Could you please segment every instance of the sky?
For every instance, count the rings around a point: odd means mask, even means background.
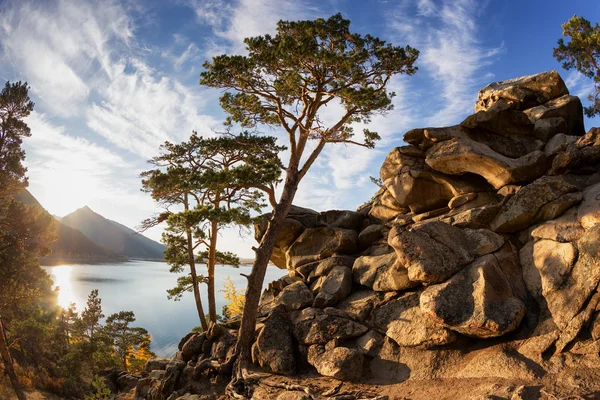
[[[361,0],[171,0],[101,0],[0,0],[0,81],[27,81],[36,108],[27,121],[33,134],[24,141],[30,191],[48,211],[60,217],[86,205],[98,213],[133,228],[159,210],[147,193],[141,192],[140,172],[151,168],[146,161],[157,154],[161,143],[186,141],[193,129],[208,137],[221,129],[225,115],[219,107],[220,91],[198,85],[203,62],[221,54],[245,54],[243,38],[275,32],[277,20],[326,18],[338,12],[351,21],[351,31],[371,34],[396,45],[410,45],[420,50],[417,75],[394,77],[389,87],[396,92],[393,112],[373,118],[369,128],[380,133],[382,139],[374,150],[348,145],[328,145],[298,189],[295,204],[319,210],[356,208],[370,198],[377,189],[368,177],[378,177],[381,164],[391,148],[402,145],[402,135],[411,128],[454,125],[472,113],[478,91],[488,83],[553,69],[559,70],[571,93],[585,99],[592,82],[573,71],[564,71],[551,53],[562,34],[561,25],[576,13],[593,22],[600,21],[600,9],[597,0],[550,1],[546,0]],[[221,249],[235,251],[242,257],[252,257],[252,236],[241,237],[238,230],[227,230],[220,239]],[[160,226],[145,233],[151,238],[160,240]],[[325,112],[333,119],[340,110],[334,106]],[[263,132],[283,138],[280,132],[262,128]],[[587,130],[600,121],[586,119]]]

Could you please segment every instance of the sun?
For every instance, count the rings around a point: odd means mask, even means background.
[[[58,305],[66,309],[70,307],[71,304],[76,302],[75,296],[73,291],[72,276],[72,266],[58,266],[51,269],[52,278],[54,282],[55,287],[59,287],[58,301]]]

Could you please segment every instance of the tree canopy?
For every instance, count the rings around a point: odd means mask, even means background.
[[[582,17],[574,15],[571,19],[562,25],[563,35],[570,39],[567,43],[562,37],[558,41],[558,45],[553,52],[555,58],[562,63],[562,67],[567,70],[574,69],[587,77],[592,79],[594,83],[594,91],[588,95],[588,100],[592,103],[589,107],[584,107],[585,114],[590,118],[596,115],[600,114],[600,27],[598,23],[594,24]]]

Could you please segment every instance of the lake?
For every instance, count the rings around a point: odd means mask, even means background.
[[[132,261],[123,263],[87,265],[74,264],[51,267],[43,267],[51,276],[56,286],[60,287],[58,301],[61,306],[68,307],[70,303],[75,303],[80,313],[85,307],[88,295],[94,289],[98,289],[102,304],[103,312],[106,316],[119,311],[134,311],[136,318],[134,325],[147,329],[152,336],[152,350],[160,357],[172,357],[175,353],[180,339],[194,327],[200,325],[192,293],[186,293],[180,301],[167,300],[166,290],[175,286],[178,274],[170,273],[168,265],[163,262]],[[222,291],[226,277],[230,277],[238,290],[245,291],[246,279],[240,273],[250,274],[251,266],[244,266],[237,268],[226,266],[217,266],[215,270],[216,300],[218,313],[226,303]],[[286,271],[270,265],[267,270],[264,288],[270,282],[285,275]],[[208,302],[206,292],[206,285],[201,285],[202,299],[206,314]],[[206,267],[199,266],[197,273],[207,275]]]

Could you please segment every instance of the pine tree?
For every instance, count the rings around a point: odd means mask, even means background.
[[[263,191],[274,193],[274,187],[280,175],[280,164],[277,154],[282,148],[277,146],[273,137],[258,137],[245,133],[235,136],[227,134],[212,138],[205,138],[194,132],[188,141],[179,144],[165,143],[161,148],[161,154],[149,162],[159,168],[142,173],[143,190],[150,193],[165,211],[154,217],[143,222],[143,227],[147,228],[166,221],[167,225],[162,241],[167,245],[165,256],[173,273],[181,273],[186,265],[190,267],[190,274],[178,278],[178,285],[167,292],[170,298],[179,299],[186,291],[193,291],[202,328],[206,331],[208,327],[201,301],[199,283],[206,283],[208,287],[209,321],[217,321],[214,272],[217,264],[239,266],[239,258],[232,253],[219,251],[217,246],[219,230],[227,226],[248,226],[254,221],[250,213],[261,211]],[[206,278],[197,272],[197,263],[206,263],[208,272]],[[274,201],[274,196],[270,196],[270,201]],[[179,207],[182,211],[173,211]]]
[[[312,21],[279,21],[275,36],[267,35],[244,39],[248,55],[220,55],[205,63],[200,83],[224,91],[220,99],[221,105],[228,115],[226,123],[250,127],[264,125],[283,129],[288,136],[290,153],[282,194],[273,212],[267,229],[256,252],[256,258],[249,278],[243,315],[235,351],[236,362],[235,375],[229,390],[245,391],[243,375],[251,356],[250,350],[254,339],[257,310],[266,269],[280,228],[291,207],[298,185],[328,143],[354,144],[372,148],[380,135],[365,128],[361,139],[354,139],[353,123],[368,123],[373,115],[391,110],[394,93],[386,90],[391,78],[397,74],[413,75],[417,69],[414,65],[419,52],[410,46],[402,47],[393,46],[370,35],[362,35],[350,32],[350,22],[338,14],[329,18]],[[323,112],[327,105],[338,103],[344,110],[343,115],[334,123],[326,124]],[[316,146],[307,145],[312,139]]]
[[[567,43],[561,37],[558,41],[558,47],[554,48],[553,55],[560,62],[562,62],[562,67],[567,70],[575,69],[585,76],[592,79],[594,83],[594,91],[588,95],[588,99],[592,104],[588,107],[584,107],[585,114],[590,118],[596,115],[600,114],[600,27],[597,23],[593,25],[589,21],[582,17],[574,15],[571,19],[562,25],[563,35],[571,40]]]
[[[132,311],[121,311],[107,317],[105,330],[113,343],[114,350],[121,363],[120,367],[126,371],[135,372],[141,368],[148,359],[155,356],[150,350],[151,337],[146,329],[138,327],[132,327],[131,324],[135,322],[136,318]]]

